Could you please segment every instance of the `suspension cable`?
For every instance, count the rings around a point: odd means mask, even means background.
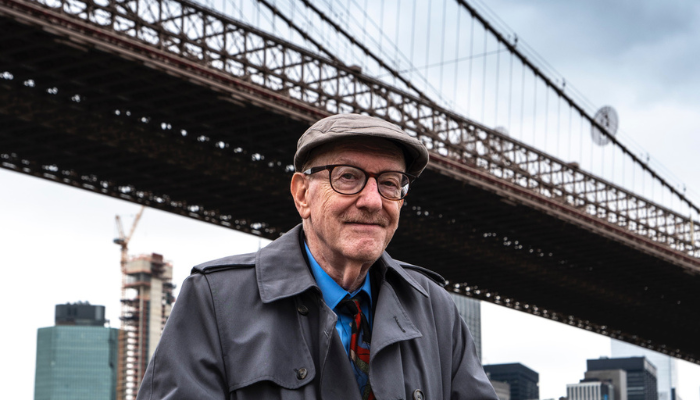
[[[501,42],[527,66],[532,70],[535,76],[539,78],[562,98],[568,102],[570,106],[574,108],[586,119],[614,144],[619,148],[653,177],[669,190],[695,210],[700,212],[700,208],[694,204],[683,194],[676,189],[625,146],[614,136],[608,133],[606,129],[591,116],[559,87],[550,79],[511,43],[499,32],[473,7],[464,0],[454,0],[465,9],[475,18],[479,20],[486,30],[490,31],[495,36],[497,40]]]
[[[419,97],[432,103],[435,103],[408,80],[402,76],[394,69],[388,65],[380,58],[337,24],[328,17],[320,10],[307,0],[301,0],[305,6],[312,10],[315,13],[324,21],[330,25],[339,32],[343,36],[376,62],[383,68],[391,73],[394,77],[402,82],[409,88],[417,93]],[[267,3],[266,0],[257,0],[259,1]]]

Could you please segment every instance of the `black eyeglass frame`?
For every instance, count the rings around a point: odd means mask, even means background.
[[[377,190],[381,197],[393,201],[398,201],[403,199],[407,196],[410,189],[410,186],[417,177],[413,175],[404,172],[388,170],[389,171],[382,171],[376,174],[368,172],[356,166],[347,164],[331,164],[333,165],[318,166],[310,168],[301,173],[305,175],[311,175],[325,170],[329,171],[329,184],[334,191],[342,195],[354,195],[362,192],[370,178],[374,178],[378,182],[377,178],[384,173],[398,173],[408,177],[409,188],[403,196],[397,199],[386,197],[379,189],[379,185],[377,185]],[[354,168],[364,173],[365,177],[364,185],[355,193],[343,193],[338,191],[333,185],[331,177],[332,175],[332,171],[337,167],[349,167]]]

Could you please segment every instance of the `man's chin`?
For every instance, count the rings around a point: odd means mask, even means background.
[[[375,262],[379,258],[380,258],[384,250],[383,242],[377,242],[373,241],[370,243],[363,243],[360,245],[354,246],[350,246],[345,253],[347,258],[357,261],[365,263],[369,262],[371,263]]]

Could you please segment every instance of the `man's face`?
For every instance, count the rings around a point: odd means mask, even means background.
[[[306,206],[301,208],[297,205],[305,223],[305,232],[310,243],[316,241],[319,245],[322,257],[328,262],[347,260],[372,263],[378,259],[389,243],[398,226],[400,210],[404,200],[394,201],[382,198],[377,189],[377,181],[371,177],[362,191],[354,195],[345,195],[337,193],[330,185],[327,170],[303,178],[308,180],[306,188]],[[346,142],[325,150],[306,164],[311,167],[335,164],[345,164],[358,167],[370,173],[379,173],[385,171],[405,171],[405,163],[401,151],[394,145],[386,141],[374,139],[370,141]]]

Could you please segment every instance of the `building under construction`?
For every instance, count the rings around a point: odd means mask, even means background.
[[[162,254],[150,254],[130,258],[123,266],[122,295],[122,310],[121,314],[122,328],[120,333],[117,400],[132,400],[136,398],[137,392],[150,358],[154,353],[166,321],[170,314],[173,302],[172,265],[164,260]]]

